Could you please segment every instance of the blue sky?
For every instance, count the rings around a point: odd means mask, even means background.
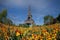
[[[53,17],[57,17],[57,16],[60,12],[60,0],[0,0],[0,13],[5,7],[7,9],[8,13],[8,18],[10,18],[13,22],[13,23],[17,24],[24,23],[24,22],[27,18],[28,12],[28,7],[30,4],[31,8],[31,13],[33,17],[33,19],[35,22],[35,23],[40,25],[44,23],[43,17],[47,15],[52,15]]]

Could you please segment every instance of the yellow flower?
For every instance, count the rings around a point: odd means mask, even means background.
[[[44,39],[39,39],[42,40]]]
[[[52,38],[48,38],[48,40],[52,40]]]
[[[34,34],[32,34],[32,38],[34,39]]]
[[[16,36],[19,36],[21,34],[18,32],[16,32]]]

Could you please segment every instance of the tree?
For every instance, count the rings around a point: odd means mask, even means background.
[[[7,17],[7,10],[3,10],[0,14],[0,20],[1,24],[3,22],[3,18],[5,20]]]
[[[59,23],[60,23],[60,13],[57,18],[56,18]]]
[[[7,10],[5,9],[2,11],[2,15],[3,17],[7,17]]]
[[[53,24],[57,23],[58,22],[56,18],[53,19]]]
[[[7,18],[8,19],[4,20],[4,24],[13,25],[13,24],[12,20],[11,20]]]
[[[0,22],[2,22],[2,14],[0,12]]]
[[[0,14],[0,22],[6,24],[12,25],[13,24],[12,20],[8,19],[7,16],[7,10],[5,8]]]
[[[48,16],[44,16],[44,24],[49,25],[47,24],[52,24],[53,22],[53,16],[47,15]]]

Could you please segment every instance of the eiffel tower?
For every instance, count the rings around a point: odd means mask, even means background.
[[[29,5],[28,10],[27,20],[25,20],[25,24],[30,25],[31,25],[35,24],[33,19],[32,18],[31,11],[31,7]]]

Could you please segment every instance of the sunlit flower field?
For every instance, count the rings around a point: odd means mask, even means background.
[[[34,26],[26,28],[24,27],[12,26],[1,24],[0,25],[0,40],[59,40],[60,38],[60,24],[56,24],[45,26],[46,25],[40,26]]]

